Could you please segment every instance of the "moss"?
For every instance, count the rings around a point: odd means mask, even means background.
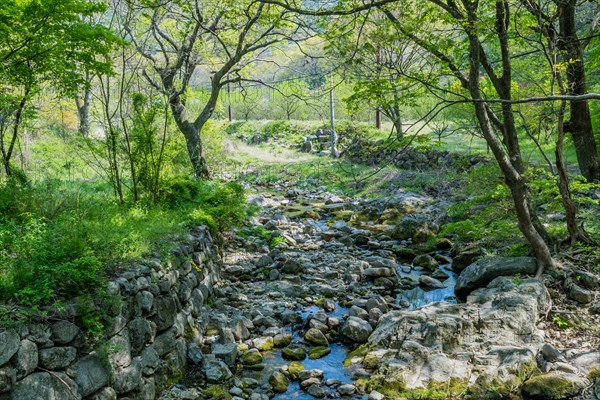
[[[331,353],[331,349],[327,347],[323,346],[319,346],[311,349],[308,353],[309,360],[310,359],[318,359],[326,356]]]
[[[598,379],[600,379],[600,366],[594,366],[589,372],[587,375],[587,378],[591,380]]]
[[[297,361],[293,361],[288,365],[288,370],[292,379],[297,379],[299,375],[299,373],[305,369],[305,366],[301,363]]]
[[[538,374],[529,379],[523,384],[522,389],[523,391],[532,397],[538,397],[552,399],[559,399],[571,397],[579,392],[580,388],[577,387],[574,382],[559,373],[551,372],[548,373]]]
[[[354,350],[350,352],[344,361],[343,365],[347,367],[352,365],[353,363],[354,365],[353,359],[355,358],[359,358],[364,359],[364,358],[371,349],[371,345],[367,343],[360,346]]]
[[[233,397],[229,393],[226,386],[218,385],[213,385],[202,391],[202,393],[205,397],[209,399],[220,400],[229,400]]]

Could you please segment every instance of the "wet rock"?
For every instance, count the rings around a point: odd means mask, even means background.
[[[314,328],[311,328],[305,333],[304,338],[310,343],[319,346],[327,346],[330,344],[329,343],[323,332],[318,329]]]
[[[355,305],[354,305],[350,308],[349,312],[349,316],[354,317],[361,318],[359,319],[367,320],[369,319],[369,315],[367,311],[362,308]]]
[[[421,275],[423,276],[419,276],[419,284],[426,287],[427,288],[433,289],[444,288],[445,286],[443,283],[436,279],[425,275]]]
[[[528,257],[491,257],[481,259],[470,265],[462,271],[457,280],[455,291],[457,297],[464,300],[470,292],[478,288],[484,287],[493,280],[500,276],[509,276],[534,274],[537,268],[537,264],[534,258]]]
[[[413,260],[413,264],[417,266],[421,267],[429,271],[433,271],[437,269],[439,265],[437,261],[434,258],[427,254],[423,254],[418,256]]]
[[[574,374],[564,373],[554,371],[552,372],[536,375],[526,381],[522,387],[522,391],[527,395],[533,398],[540,398],[550,400],[566,399],[576,395],[589,385],[589,381]]]
[[[263,361],[263,357],[259,350],[257,349],[250,349],[241,355],[240,360],[243,365],[255,365],[260,363]]]
[[[281,348],[286,346],[290,344],[292,339],[292,335],[287,333],[280,333],[282,334],[278,334],[273,337],[273,346],[277,348]]]
[[[269,380],[269,384],[273,387],[273,391],[277,393],[281,393],[286,392],[288,388],[289,382],[286,376],[282,373],[278,371],[276,371],[270,376]]]
[[[300,361],[304,360],[306,357],[306,350],[303,346],[299,345],[291,345],[282,349],[282,354],[283,358],[287,360]]]
[[[437,238],[435,245],[436,249],[441,250],[450,250],[453,246],[452,242],[449,239],[445,238],[439,238],[438,240]]]
[[[343,396],[349,396],[353,395],[356,391],[356,387],[352,384],[346,384],[339,386],[337,389],[338,393]]]
[[[318,359],[326,356],[330,354],[332,350],[328,347],[322,346],[316,346],[318,347],[311,348],[308,353],[308,358],[311,359]]]
[[[301,363],[297,361],[291,361],[288,367],[288,371],[292,379],[296,379],[298,378],[300,373],[305,370],[305,366]]]
[[[370,324],[366,321],[362,319],[356,317],[350,316],[345,323],[343,327],[341,332],[349,339],[357,343],[364,343],[368,340],[369,336],[373,330]]]
[[[306,392],[310,395],[316,398],[323,398],[327,395],[327,391],[323,388],[321,387],[317,384],[312,384],[306,388]]]

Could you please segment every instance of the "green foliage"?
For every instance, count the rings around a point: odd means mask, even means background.
[[[552,320],[556,326],[560,329],[565,330],[571,327],[571,324],[567,321],[565,320],[561,317],[557,315],[553,315],[555,316],[552,316]]]

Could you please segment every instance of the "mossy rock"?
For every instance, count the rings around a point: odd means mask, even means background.
[[[291,345],[282,349],[282,354],[283,358],[287,360],[300,361],[304,360],[306,357],[306,350],[303,346],[297,345]]]
[[[273,338],[273,346],[276,348],[282,348],[287,346],[291,343],[292,337],[292,335],[286,334],[279,334],[274,337]]]
[[[342,364],[346,367],[350,366],[354,364],[362,363],[365,357],[370,350],[369,343],[361,345],[354,350],[350,352]]]
[[[263,357],[261,353],[256,349],[251,349],[241,355],[240,360],[243,365],[254,365],[259,364],[263,361]]]
[[[522,392],[533,398],[540,398],[550,400],[555,400],[569,398],[576,395],[587,386],[588,381],[574,374],[556,372],[556,371],[536,375],[526,381],[522,387]]]
[[[305,366],[301,363],[297,361],[293,361],[289,364],[288,369],[288,371],[292,379],[297,379],[301,371],[305,370]]]
[[[286,392],[288,388],[289,382],[286,376],[282,373],[278,371],[276,371],[270,376],[269,380],[269,384],[273,387],[273,391],[277,393],[282,393]]]
[[[206,389],[202,391],[204,398],[218,400],[229,400],[233,397],[229,393],[226,386],[218,385],[211,385]]]
[[[311,348],[308,353],[308,358],[311,359],[318,359],[326,356],[330,354],[332,350],[328,347],[322,346]]]
[[[329,344],[328,340],[327,339],[323,333],[318,329],[314,328],[310,328],[305,334],[304,336],[305,340],[314,345],[321,346],[328,346]]]

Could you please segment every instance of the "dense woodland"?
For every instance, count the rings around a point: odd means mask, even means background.
[[[132,260],[168,248],[168,239],[197,224],[206,224],[215,232],[225,232],[244,223],[255,210],[244,202],[244,186],[228,168],[246,168],[255,161],[227,151],[228,143],[257,136],[285,147],[300,148],[306,137],[337,124],[327,156],[321,156],[334,179],[326,180],[339,190],[358,191],[366,180],[377,181],[381,169],[354,164],[348,156],[351,145],[377,143],[391,149],[445,150],[491,159],[484,170],[440,177],[437,187],[465,178],[469,183],[460,186],[465,200],[455,211],[456,220],[442,231],[466,241],[510,242],[500,253],[533,255],[538,261],[538,277],[547,269],[561,268],[562,253],[574,251],[598,269],[600,226],[592,211],[598,207],[600,172],[600,6],[597,1],[557,0],[549,2],[528,0],[368,0],[312,1],[290,0],[3,0],[0,6],[0,172],[0,294],[7,305],[2,318],[14,318],[14,304],[42,306],[76,295],[93,302],[106,279]],[[549,223],[537,214],[548,210],[564,216]],[[90,312],[89,326],[100,331],[97,314]],[[316,172],[309,166],[292,174],[310,176]],[[477,203],[481,215],[466,211]]]

